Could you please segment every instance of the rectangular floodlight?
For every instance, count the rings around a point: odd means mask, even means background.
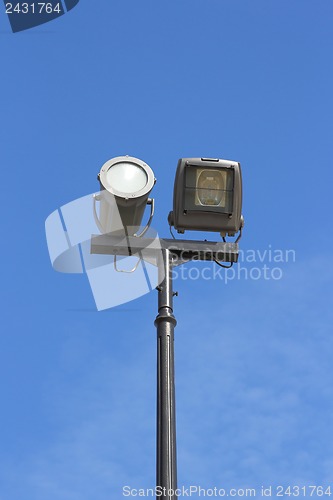
[[[240,163],[228,160],[203,158],[183,158],[179,160],[175,180],[174,190],[173,211],[169,215],[169,224],[174,227],[180,234],[188,230],[219,232],[223,234],[233,235],[240,230],[242,222],[241,218],[242,202],[242,184]]]

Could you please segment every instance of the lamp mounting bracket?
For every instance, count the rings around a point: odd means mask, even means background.
[[[126,256],[139,255],[145,260],[152,263],[156,263],[162,250],[168,250],[172,255],[173,266],[176,266],[192,260],[205,261],[213,261],[217,260],[221,262],[237,263],[239,251],[237,243],[232,242],[214,242],[204,241],[149,238],[140,238],[133,236],[128,236],[121,239],[114,237],[110,234],[93,235],[91,239],[91,253],[93,254]]]

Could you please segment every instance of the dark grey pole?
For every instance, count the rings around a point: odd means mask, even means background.
[[[157,464],[156,485],[166,492],[161,496],[158,491],[156,498],[166,500],[177,500],[177,496],[168,494],[170,490],[175,491],[177,487],[176,440],[174,365],[174,330],[176,322],[173,312],[172,268],[174,264],[171,257],[178,259],[177,265],[193,260],[208,261],[216,260],[232,263],[237,262],[239,252],[237,243],[163,239],[141,238],[129,236],[121,240],[106,234],[91,237],[91,253],[105,255],[133,255],[142,253],[146,259],[158,257],[159,284],[158,289],[158,315],[155,321],[157,329]]]
[[[158,288],[158,315],[155,321],[155,325],[157,328],[157,425],[156,484],[163,492],[163,496],[157,495],[157,498],[167,500],[176,500],[176,495],[171,493],[177,489],[176,437],[175,400],[174,369],[174,328],[176,325],[176,320],[173,314],[172,266],[172,255],[169,249],[163,249],[161,257],[158,264],[160,280],[160,284]]]

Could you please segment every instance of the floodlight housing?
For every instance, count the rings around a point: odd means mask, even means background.
[[[103,233],[125,232],[129,235],[134,235],[140,227],[147,203],[152,205],[151,218],[153,213],[153,200],[148,198],[149,194],[153,187],[156,181],[152,170],[146,163],[139,159],[129,156],[120,156],[109,160],[103,165],[98,175],[101,191],[98,201],[100,201],[99,226]]]
[[[174,187],[173,211],[169,213],[168,219],[170,226],[174,226],[178,233],[183,233],[188,230],[220,232],[223,236],[228,235],[232,236],[242,228],[243,220],[241,213],[242,207],[242,183],[240,163],[230,160],[206,158],[181,158],[178,163]]]

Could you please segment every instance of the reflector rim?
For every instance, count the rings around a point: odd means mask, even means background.
[[[153,172],[151,168],[143,161],[137,158],[129,156],[120,156],[111,159],[106,162],[102,167],[99,174],[99,179],[104,189],[105,189],[109,192],[115,196],[126,199],[133,199],[141,197],[147,195],[152,189],[154,185],[156,180]],[[108,182],[107,178],[107,174],[110,169],[114,166],[120,163],[131,163],[138,167],[143,169],[147,176],[147,182],[145,186],[141,189],[137,191],[131,193],[120,191],[116,189]]]

